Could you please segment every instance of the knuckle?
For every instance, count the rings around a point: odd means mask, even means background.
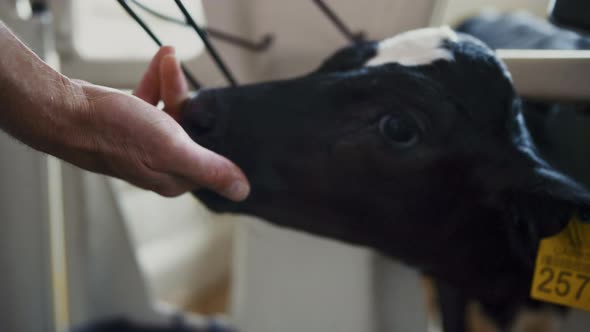
[[[175,129],[164,122],[154,127],[159,129],[154,136],[143,142],[143,155],[142,157],[148,161],[150,168],[157,170],[165,170],[174,160],[186,147],[186,141],[183,136],[177,133]]]
[[[178,163],[178,156],[186,152],[186,142],[182,137],[178,137],[178,135],[165,135],[163,139],[153,146],[151,150],[146,155],[150,168],[157,171],[167,171],[172,168]]]
[[[183,133],[176,133],[168,136],[166,141],[165,142],[167,148],[172,150],[175,151],[183,152],[188,149],[187,144],[187,137],[183,135],[181,134]]]
[[[160,142],[155,142],[152,144],[150,144],[142,154],[141,159],[144,160],[146,165],[150,170],[158,172],[164,172],[168,171],[175,162],[172,157],[177,155],[173,153],[169,153],[169,151],[174,151],[173,144],[166,137]]]

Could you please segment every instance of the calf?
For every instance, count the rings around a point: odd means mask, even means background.
[[[360,43],[337,52],[312,73],[295,79],[230,88],[203,90],[185,103],[180,122],[195,141],[231,159],[243,169],[251,182],[251,196],[243,203],[234,203],[208,191],[194,192],[213,211],[255,215],[275,224],[371,248],[406,263],[435,278],[443,293],[450,292],[459,304],[469,297],[477,300],[496,325],[506,330],[513,323],[515,315],[523,306],[541,305],[528,298],[538,241],[562,230],[574,213],[588,207],[590,196],[586,190],[540,158],[527,131],[509,73],[491,50],[475,38],[444,28],[408,32],[380,42]],[[451,319],[444,323],[449,331],[463,331],[465,323]]]

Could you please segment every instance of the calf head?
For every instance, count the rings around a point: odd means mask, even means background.
[[[510,284],[530,271],[539,238],[559,231],[577,209],[589,201],[586,191],[538,158],[524,124],[509,73],[492,51],[473,38],[443,28],[412,31],[381,42],[369,42],[345,48],[328,59],[317,71],[295,79],[230,88],[203,90],[185,104],[181,122],[194,140],[232,160],[242,168],[251,182],[251,195],[245,202],[235,203],[207,191],[195,193],[211,210],[256,215],[276,224],[373,248],[385,254],[402,260],[422,270],[477,292],[495,293],[494,289]]]

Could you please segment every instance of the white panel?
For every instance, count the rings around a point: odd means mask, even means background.
[[[273,227],[251,219],[235,220],[243,226],[238,233],[235,248],[236,270],[234,276],[233,319],[241,332],[295,332],[306,331],[343,332],[374,331],[374,302],[372,296],[372,263],[371,254],[367,251],[300,233]]]
[[[374,264],[373,294],[376,305],[377,331],[381,332],[386,331],[397,332],[425,332],[428,327],[428,319],[425,306],[426,300],[425,290],[420,278],[420,274],[414,269],[385,257],[375,255]]]
[[[498,53],[507,65],[512,75],[515,86],[520,95],[531,98],[554,100],[590,101],[590,78],[587,74],[590,70],[590,51],[529,50],[499,50]]]
[[[2,228],[0,232],[0,266],[3,270],[0,274],[0,330],[16,332],[54,331],[53,322],[48,226],[49,221],[47,188],[46,157],[27,148],[0,132],[0,223]]]
[[[71,323],[74,327],[89,322],[122,316],[142,322],[163,322],[168,320],[166,313],[159,313],[154,307],[155,302],[150,293],[143,274],[140,270],[133,244],[109,181],[107,177],[82,171],[70,165],[63,166],[64,191],[64,203],[68,271],[70,312]]]
[[[0,266],[3,270],[0,274],[0,331],[23,332],[46,331],[50,332],[55,331],[55,326],[52,287],[52,276],[49,234],[52,208],[49,203],[54,197],[49,197],[50,190],[49,186],[48,159],[45,155],[34,151],[6,135],[0,129],[0,227]],[[13,10],[17,1],[0,1],[0,19],[15,32],[35,51],[52,65],[56,65],[50,29],[51,17],[46,15],[23,21]]]

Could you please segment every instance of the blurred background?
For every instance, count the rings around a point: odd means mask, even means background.
[[[118,181],[85,172],[35,152],[0,134],[0,274],[0,331],[62,331],[90,322],[122,315],[146,323],[166,322],[175,315],[199,326],[214,321],[232,325],[245,332],[296,331],[436,331],[426,309],[427,295],[418,273],[367,250],[274,227],[249,217],[211,214],[190,194],[169,200]],[[127,90],[133,89],[157,47],[115,1],[67,0],[39,1],[0,0],[0,18],[45,60],[68,76]],[[241,83],[292,77],[314,70],[323,59],[348,42],[311,1],[243,0],[194,0],[186,3],[194,17],[203,25],[257,43],[272,35],[270,47],[256,51],[214,39],[216,46]],[[332,0],[327,2],[353,31],[362,31],[368,38],[378,40],[406,30],[432,25],[454,24],[489,7],[504,10],[525,10],[540,17],[547,17],[548,0]],[[226,84],[193,31],[139,11],[166,44],[175,46],[192,73],[209,88]],[[172,1],[143,0],[139,2],[168,16],[182,18]],[[584,314],[574,313],[576,320]]]

